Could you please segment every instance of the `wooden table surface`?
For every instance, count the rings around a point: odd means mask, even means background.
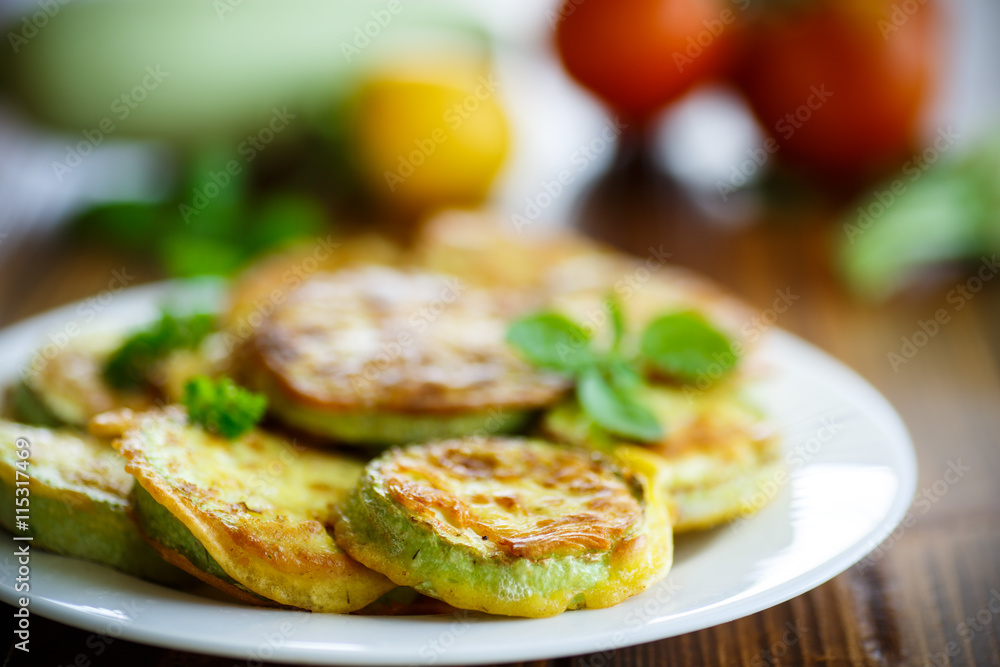
[[[908,425],[916,445],[920,474],[917,501],[910,510],[915,522],[881,547],[864,568],[857,566],[801,597],[746,618],[686,635],[603,654],[550,661],[555,665],[646,667],[656,665],[999,665],[1000,591],[1000,284],[988,284],[958,308],[947,293],[973,275],[976,266],[931,291],[886,305],[866,306],[853,302],[839,287],[830,268],[829,240],[838,230],[816,223],[786,223],[727,229],[676,217],[669,205],[628,194],[627,190],[593,195],[579,216],[586,228],[640,254],[661,243],[675,262],[697,269],[726,285],[763,311],[774,301],[776,291],[789,290],[799,297],[776,323],[823,348],[857,370],[887,396]],[[11,237],[0,261],[0,326],[105,289],[113,270],[125,268],[139,283],[159,277],[151,267],[98,248],[80,248],[63,241],[21,240]],[[116,640],[109,644],[70,626],[35,618],[30,655],[8,648],[4,665],[136,665],[169,667],[239,665],[247,662],[149,647]],[[911,360],[893,369],[888,357],[942,307],[951,317]],[[972,468],[953,484],[941,484],[951,461]],[[789,635],[788,627],[799,628],[798,637]]]

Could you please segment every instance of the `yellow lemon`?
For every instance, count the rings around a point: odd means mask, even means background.
[[[356,98],[356,140],[363,174],[371,189],[394,207],[424,213],[444,206],[475,204],[485,197],[508,152],[509,130],[505,115],[497,98],[499,83],[492,73],[479,69],[459,70],[452,69],[383,72],[369,78],[361,87]]]

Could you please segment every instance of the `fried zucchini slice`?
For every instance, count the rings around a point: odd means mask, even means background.
[[[197,375],[217,376],[227,373],[232,365],[231,350],[224,334],[209,335],[196,349],[180,349],[172,351],[149,369],[149,390],[117,390],[102,377],[105,361],[121,343],[120,336],[91,337],[75,341],[52,356],[46,356],[47,350],[39,351],[23,372],[23,381],[14,388],[12,399],[15,415],[20,421],[43,426],[69,426],[85,427],[92,418],[102,413],[124,408],[140,411],[154,407],[158,394],[170,402],[180,401],[186,380]]]
[[[780,440],[775,431],[748,397],[743,383],[735,379],[702,392],[689,388],[663,386],[649,387],[642,398],[664,426],[666,435],[662,441],[643,447],[663,460],[666,469],[661,476],[664,494],[673,505],[675,533],[711,528],[737,517],[750,515],[760,509],[761,486],[776,477],[782,467]],[[542,420],[541,427],[546,436],[556,441],[612,453],[622,442],[602,429],[583,413],[575,401],[565,403],[547,413]]]
[[[14,401],[18,418],[34,424],[50,426],[67,425],[84,427],[90,419],[100,413],[119,408],[146,409],[152,406],[154,400],[149,394],[139,391],[120,391],[111,387],[103,377],[103,367],[106,360],[121,343],[121,337],[110,335],[81,337],[61,348],[51,345],[38,351],[22,372],[22,384],[15,390]]]
[[[361,473],[362,463],[346,456],[296,447],[285,439],[256,429],[234,440],[222,439],[188,423],[184,410],[173,407],[137,415],[125,413],[103,416],[97,427],[123,433],[115,445],[128,462],[126,469],[136,477],[136,518],[146,535],[174,559],[207,582],[250,602],[267,602],[314,611],[344,613],[362,608],[392,588],[393,583],[350,558],[334,541],[326,527],[336,506],[348,493]]]
[[[290,426],[345,442],[382,445],[515,430],[527,420],[531,411],[556,402],[569,388],[565,378],[530,367],[511,350],[505,339],[509,321],[525,307],[524,299],[517,295],[472,288],[454,277],[371,266],[316,276],[287,298],[255,335],[244,381],[268,397],[272,412]]]
[[[33,545],[61,554],[105,564],[141,578],[172,585],[191,583],[193,579],[164,562],[143,538],[130,516],[129,492],[134,479],[124,470],[125,462],[109,445],[90,436],[27,426],[0,420],[0,523],[13,534],[33,536]],[[26,496],[17,489],[26,489],[28,493],[27,531],[16,529],[18,499]],[[17,447],[18,440],[30,442],[27,447]],[[26,459],[17,455],[21,450],[30,454]],[[30,480],[26,487],[16,482]]]
[[[369,264],[391,265],[397,263],[402,250],[386,237],[374,234],[359,234],[353,236],[320,238],[270,254],[252,264],[236,278],[229,292],[228,305],[221,317],[224,330],[240,338],[247,338],[285,298],[291,292],[317,272],[331,273],[350,266]]]
[[[669,264],[671,254],[662,247],[649,247],[645,257],[632,256],[568,230],[516,230],[506,221],[500,221],[490,214],[456,210],[443,212],[427,221],[420,230],[412,255],[415,265],[457,276],[472,285],[528,290],[540,297],[547,306],[563,312],[589,329],[596,329],[597,338],[609,334],[605,306],[608,295],[613,293],[621,303],[628,330],[638,334],[652,319],[669,312],[693,309],[703,314],[745,352],[753,348],[765,327],[756,316],[756,312],[715,284],[685,269]]]
[[[419,229],[411,254],[413,263],[428,270],[456,276],[471,284],[480,286],[524,289],[536,291],[554,287],[552,282],[564,264],[581,260],[602,261],[625,256],[588,238],[567,230],[513,229],[509,222],[502,222],[493,215],[464,210],[447,210],[429,219]],[[589,281],[591,276],[585,272],[572,277],[577,281]],[[608,287],[613,280],[605,282]]]
[[[183,397],[185,384],[191,379],[197,376],[204,376],[215,378],[230,374],[234,366],[232,341],[223,333],[215,333],[208,336],[194,349],[179,349],[171,352],[152,369],[151,378],[153,384],[168,403],[180,403]]]
[[[356,559],[400,584],[459,608],[511,616],[546,617],[568,609],[608,607],[637,594],[666,574],[673,558],[669,513],[655,483],[656,468],[646,453],[622,448],[620,454],[638,474],[624,471],[602,455],[535,440],[492,437],[459,439],[393,449],[369,463],[357,488],[342,506],[335,523],[336,540]]]

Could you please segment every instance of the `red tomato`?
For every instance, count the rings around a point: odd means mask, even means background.
[[[735,78],[767,132],[778,142],[780,159],[829,175],[856,177],[858,172],[874,172],[895,165],[916,147],[920,116],[931,91],[935,63],[940,60],[934,28],[937,16],[932,0],[915,0],[910,4],[883,0],[815,0],[777,15],[768,15],[746,28]],[[911,14],[901,10],[913,6]]]
[[[557,16],[556,44],[566,70],[621,115],[640,123],[704,78],[720,73],[726,61],[738,10],[723,0],[565,0]]]

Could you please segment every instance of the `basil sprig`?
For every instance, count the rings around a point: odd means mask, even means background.
[[[529,315],[514,322],[508,330],[507,339],[532,365],[573,376],[576,384],[576,397],[582,409],[596,424],[614,435],[642,442],[655,442],[664,439],[664,426],[640,399],[645,386],[641,369],[648,368],[682,382],[693,382],[707,375],[712,369],[728,372],[737,361],[729,340],[694,311],[684,311],[660,316],[648,325],[640,339],[640,354],[630,358],[621,350],[626,328],[620,305],[610,297],[606,302],[613,339],[608,349],[596,348],[590,332],[560,313],[545,311]]]

